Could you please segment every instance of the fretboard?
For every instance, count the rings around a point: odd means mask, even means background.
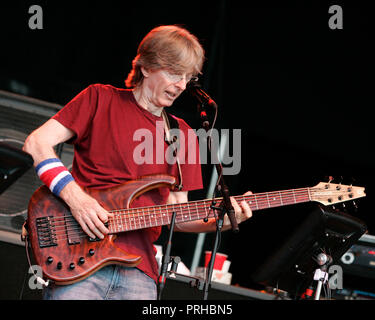
[[[176,212],[176,223],[180,223],[207,218],[214,217],[213,209],[211,209],[212,199],[193,201],[185,203],[163,205],[147,207],[113,210],[114,217],[109,220],[108,227],[111,234],[116,233],[165,225],[170,225],[173,212]],[[310,192],[310,188],[294,189],[261,193],[249,195],[235,196],[236,202],[246,201],[253,211],[301,203],[311,201]],[[215,198],[216,206],[218,206],[223,198]]]

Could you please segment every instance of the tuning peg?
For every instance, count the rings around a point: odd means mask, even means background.
[[[332,176],[325,176],[325,179],[329,180],[328,181],[326,185],[325,184],[325,189],[329,189],[330,187],[330,183],[334,180]]]
[[[340,178],[339,184],[336,186],[336,190],[340,190],[341,189],[341,185],[343,180],[343,178],[344,177],[340,176],[341,180]]]

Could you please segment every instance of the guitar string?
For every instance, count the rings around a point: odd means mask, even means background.
[[[111,217],[109,223],[117,223],[121,225],[125,224],[127,229],[123,231],[138,229],[149,227],[154,227],[153,223],[151,219],[156,221],[155,226],[160,225],[160,221],[163,225],[165,217],[161,216],[159,212],[150,212],[145,214],[144,210],[141,212],[120,214],[116,214],[112,219]],[[78,223],[73,216],[67,216],[55,217],[54,221],[55,225],[55,231],[57,235],[59,231],[58,227],[62,227],[64,233],[68,231],[73,231],[76,229],[82,229]],[[186,221],[188,214],[190,218],[193,214],[194,219],[198,219],[202,218],[201,213],[206,213],[208,208],[209,207],[200,205],[194,208],[186,207],[181,207],[180,209],[179,216],[183,218],[181,222]],[[309,198],[305,197],[297,196],[298,201],[309,201]],[[74,222],[72,227],[67,227],[66,224],[70,220]],[[149,218],[149,224],[147,227],[146,225],[147,215]],[[271,207],[266,204],[262,209],[269,207]],[[44,227],[40,227],[47,230],[48,226]],[[122,212],[126,210],[120,210],[117,212]],[[262,206],[261,202],[257,207]],[[169,214],[167,211],[167,216],[169,219]],[[127,209],[126,211],[135,211]],[[58,223],[63,223],[62,225],[58,225]],[[130,226],[130,228],[127,227],[128,223]],[[141,226],[142,222],[145,225]],[[134,208],[137,210],[140,208]],[[203,208],[204,212],[201,212]],[[194,216],[195,213],[198,216]],[[138,223],[139,227],[136,227]],[[117,232],[121,232],[118,229]],[[132,226],[134,223],[134,227]],[[289,203],[292,204],[293,202]]]
[[[240,200],[241,197],[244,200],[248,200],[248,198],[254,198],[257,203],[257,208],[253,208],[251,210],[271,208],[270,203],[279,197],[280,203],[283,205],[289,205],[295,203],[297,198],[299,201],[311,201],[310,193],[317,191],[313,189],[302,188],[298,189],[293,189],[281,191],[276,191],[265,193],[253,194],[249,195],[235,196],[236,200]],[[125,220],[130,214],[134,216],[128,221],[131,226],[132,219],[134,222],[135,228],[130,228],[125,231],[146,228],[145,224],[142,228],[141,226],[141,221],[138,220],[139,228],[136,225],[137,217],[133,217],[138,214],[138,219],[140,212],[130,213],[129,212],[142,210],[141,214],[144,216],[156,216],[164,225],[163,217],[157,216],[161,213],[154,212],[156,207],[133,208],[125,209],[118,209],[109,212],[119,212],[113,219],[114,221],[120,219],[121,224],[123,218],[118,216],[125,215]],[[160,212],[162,207],[168,207],[178,205],[183,213],[180,213],[180,216],[186,215],[187,210],[191,220],[196,220],[202,218],[198,209],[202,209],[207,210],[206,202],[211,204],[212,200],[207,199],[203,200],[194,201],[184,204],[172,204],[159,206],[159,210]],[[65,224],[59,226],[64,228],[63,234],[66,235],[70,231],[75,229],[82,235],[78,238],[89,237],[82,229],[73,216],[69,215],[68,216],[54,217],[57,219],[64,219],[60,222],[66,222],[64,218],[73,219],[72,223],[74,227],[69,229]],[[71,239],[72,240],[77,238],[75,236],[63,238],[61,238],[59,232],[53,235],[60,238],[54,240],[59,241]],[[192,213],[190,209],[195,201],[195,208],[197,216],[195,217],[193,212],[193,218],[191,218]],[[152,210],[154,211],[145,215],[144,210]],[[266,198],[268,205],[261,207]],[[288,203],[288,198],[292,198],[295,200]],[[280,197],[281,195],[287,193],[288,197]],[[318,190],[327,190],[322,188],[315,188]],[[155,226],[160,225],[160,221],[158,221]],[[308,197],[305,196],[306,191],[308,191]],[[223,198],[218,198],[214,200],[220,200]],[[153,227],[152,223],[151,225],[147,227]],[[275,193],[278,197],[274,197]],[[301,196],[305,199],[301,200]],[[185,222],[184,218],[181,222]],[[301,195],[301,190],[304,194]],[[197,206],[198,202],[200,206]],[[111,235],[114,232],[110,232]],[[116,233],[121,231],[117,231]]]
[[[114,222],[118,222],[122,223],[124,218],[129,219],[128,222],[131,223],[130,219],[133,220],[142,219],[146,220],[147,216],[153,219],[157,218],[163,220],[166,215],[169,219],[169,215],[167,205],[161,206],[138,208],[132,208],[109,211],[110,212],[117,212],[114,217],[108,218]],[[179,210],[171,210],[174,211],[179,211],[182,216],[183,214],[186,218],[196,211],[201,211],[202,209],[206,211],[210,207],[205,203],[197,205],[187,205],[181,204]],[[65,215],[63,216],[52,217],[50,221],[57,223],[61,221],[65,221],[68,219],[76,220],[72,215]],[[267,201],[258,201],[257,208],[264,208],[271,207],[271,203],[276,201],[273,199],[267,199]],[[293,201],[295,197],[299,201],[307,201],[310,199],[305,197],[307,195],[296,195],[296,197],[293,196]],[[289,198],[284,198],[285,204],[291,204],[295,202],[295,201],[288,202]],[[159,207],[159,213],[154,209]],[[163,211],[168,213],[166,214],[162,214]],[[253,210],[257,209],[254,206]],[[265,203],[269,204],[264,206]],[[145,212],[146,209],[149,212]]]
[[[91,238],[81,229],[83,228],[78,228],[76,229],[77,233],[73,234],[72,233],[69,237],[67,234],[68,233],[64,231],[63,233],[58,234],[54,233],[52,237],[55,242],[57,241],[72,240],[72,241],[77,240],[77,239],[86,237]],[[198,214],[191,220],[197,220],[201,218],[201,217],[198,212]],[[135,228],[131,230],[141,229],[142,228]],[[47,241],[46,239],[42,239],[42,241]],[[176,220],[178,219],[178,216],[176,216]],[[157,224],[156,226],[160,225],[161,224]],[[78,224],[78,222],[74,222],[77,224]],[[73,221],[69,222],[72,223],[72,222]],[[179,223],[178,222],[178,221],[175,222]],[[211,216],[210,214],[209,217]],[[152,227],[154,226],[149,226]]]
[[[68,240],[77,241],[77,239],[81,238],[85,238],[85,237],[89,238],[89,237],[80,227],[77,222],[74,224],[78,225],[79,228],[78,232],[81,234],[71,235],[70,237],[66,237],[64,238],[59,235],[59,239],[55,239],[55,241],[61,241]],[[199,216],[199,212],[197,212],[197,216],[190,220],[194,220],[202,218],[202,216]],[[141,226],[138,228],[139,227],[132,228],[135,229],[136,229],[142,228]],[[160,225],[160,222],[155,225]],[[64,235],[66,235],[66,232],[64,232]],[[184,221],[186,220],[182,220],[182,222]],[[148,227],[152,227],[152,224],[151,226]],[[140,223],[138,224],[140,225]]]
[[[165,210],[169,211],[169,207],[176,206],[180,206],[186,205],[183,207],[189,209],[191,206],[194,210],[198,203],[200,207],[207,207],[207,204],[211,204],[212,200],[210,199],[205,200],[201,200],[178,204],[172,204],[160,205],[152,207],[129,208],[119,209],[108,211],[111,213],[117,212],[121,212],[120,216],[121,215],[130,215],[129,211],[142,211],[147,210],[149,211],[155,208],[159,208],[160,209],[165,208]],[[239,198],[243,198],[243,200],[249,200],[248,198],[254,197],[254,199],[250,199],[250,203],[255,202],[260,204],[265,201],[276,202],[276,197],[258,196],[258,194],[251,194],[253,195],[241,196],[235,196],[236,200]],[[288,202],[288,199],[295,199],[294,198],[294,194],[297,198],[301,196],[305,196],[306,190],[301,190],[296,193],[292,194],[285,196],[281,199],[279,192],[273,192],[278,194],[279,199],[278,203]],[[71,215],[64,215],[66,216],[52,217],[50,220],[66,217],[71,217]],[[220,200],[223,198],[218,198],[216,200]],[[293,200],[290,204],[294,204]],[[137,212],[133,214],[140,214]],[[155,214],[151,212],[150,215]],[[195,203],[195,206],[192,204]]]
[[[71,216],[67,216],[73,220],[69,222],[64,219],[55,223],[53,235],[60,240],[74,239],[76,235],[67,236],[67,233],[75,231],[79,232],[85,237],[89,237],[82,229],[76,220]],[[191,220],[196,220],[202,218],[200,210],[196,210],[195,213],[190,211],[190,208],[184,208],[179,214],[180,217],[184,216],[188,212]],[[139,228],[136,223],[137,217],[130,218],[136,221],[128,221],[127,224],[125,220],[125,225],[129,224],[130,228],[126,227],[128,229],[123,231],[140,229],[148,227],[154,227],[151,223],[149,226],[141,226],[142,221],[138,221]],[[162,217],[159,217],[154,213],[150,215],[155,215],[157,220],[155,226],[160,225],[160,221],[164,225],[164,221]],[[202,207],[201,205],[195,209],[202,209],[207,210],[207,207]],[[116,223],[116,217],[111,219]],[[307,201],[310,199],[305,197],[306,198],[302,199]],[[62,230],[58,230],[58,226],[62,228]],[[65,238],[59,237],[63,235],[67,237]],[[186,221],[183,218],[181,221],[182,222]],[[132,222],[134,223],[134,227],[132,227]],[[56,223],[64,223],[58,225]],[[56,218],[61,218],[60,216]],[[40,233],[43,234],[43,231]],[[66,225],[70,225],[70,227]],[[121,231],[117,231],[116,233]],[[264,207],[267,208],[267,206]]]
[[[73,234],[68,235],[69,231],[70,232],[76,231],[88,237],[88,235],[83,231],[81,227],[75,219],[71,216],[72,220],[70,221],[66,221],[62,220],[55,224],[54,228],[53,237],[62,239],[61,236],[65,236],[64,240],[69,239],[73,239],[75,235]],[[147,226],[145,225],[141,226],[141,221],[138,222],[139,228],[134,220],[134,227],[133,228],[131,221],[129,221],[130,228],[127,227],[127,230],[121,230],[124,231],[140,229],[148,227],[154,227],[153,223]],[[42,227],[45,229],[40,231],[41,241],[47,241],[50,236],[50,232],[48,231],[48,227]],[[198,211],[195,213],[190,212],[190,220],[197,220],[203,217],[200,211]],[[155,217],[159,219],[157,220],[155,226],[157,226],[161,224],[165,224],[162,218]],[[110,234],[120,232],[119,230],[113,230],[116,232],[110,232]],[[183,216],[183,213],[179,213],[179,217]],[[186,221],[183,218],[181,221],[182,222]],[[136,217],[131,219],[137,220]],[[61,229],[58,229],[59,226]],[[57,223],[61,223],[59,225]],[[199,208],[202,209],[202,207]]]

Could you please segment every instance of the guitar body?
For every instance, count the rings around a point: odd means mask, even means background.
[[[44,275],[58,284],[64,285],[82,280],[101,268],[109,264],[119,264],[130,267],[135,267],[140,263],[141,257],[127,253],[114,245],[115,234],[106,235],[103,240],[97,239],[90,239],[82,230],[71,214],[68,206],[59,198],[53,195],[46,186],[41,186],[32,196],[29,203],[27,224],[30,242],[36,262],[43,270]],[[108,211],[130,207],[132,201],[141,194],[149,190],[163,186],[171,187],[175,182],[175,178],[168,175],[152,175],[114,187],[105,189],[83,189],[94,198]]]

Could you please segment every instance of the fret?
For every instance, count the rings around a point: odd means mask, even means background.
[[[125,225],[125,230],[123,231],[128,230],[129,230],[129,228],[127,222],[127,214],[124,210],[124,218],[123,218]]]
[[[137,217],[133,217],[138,221],[139,227],[139,228],[143,228],[146,227],[145,222],[145,218],[144,211],[137,208],[136,211]]]
[[[120,212],[117,212],[116,217],[116,228],[118,233],[121,229],[120,228],[120,221],[119,223],[120,219]]]
[[[138,229],[137,224],[137,220],[139,224],[139,228],[141,228],[140,224],[139,215],[139,210],[136,210],[133,216],[134,219],[135,229]]]
[[[268,195],[268,193],[266,193],[267,203],[268,201],[268,207],[270,208],[271,207]]]
[[[183,222],[185,222],[185,215],[182,208],[182,204],[178,204],[180,208],[180,215]]]
[[[200,216],[197,204],[197,202],[195,202],[195,209],[197,214],[197,218],[201,217]]]
[[[248,203],[249,205],[252,210],[256,209],[252,207],[254,202],[254,195],[253,195],[249,196],[250,201],[249,199]]]
[[[166,215],[162,212],[161,207],[161,206],[159,206],[159,212],[161,219],[161,225],[165,225],[164,224],[163,216]]]
[[[149,219],[149,223],[150,223],[149,227],[155,227],[156,225],[155,219],[153,215],[152,214],[151,212],[150,214],[150,209],[148,208],[144,208],[147,209],[146,214],[148,215]]]
[[[147,222],[147,227],[152,227],[151,215],[149,214],[148,209],[149,208],[142,208],[142,212],[144,217],[145,223],[146,224]],[[147,211],[144,210],[147,209]]]
[[[176,210],[176,224],[179,217],[180,221],[180,222],[184,222],[185,220],[184,221],[184,216],[182,211],[181,208],[181,204],[177,204],[179,203],[175,204],[174,203],[174,208],[177,205],[178,205],[179,209],[180,210]]]
[[[175,223],[179,223],[181,221],[178,221],[179,217],[179,215],[175,207],[175,204],[172,204],[171,207],[172,211],[170,217],[171,219],[172,217],[174,212],[176,212],[176,214]]]
[[[155,223],[154,227],[155,226],[158,226],[157,218],[155,214],[154,209],[150,207],[148,213],[149,211],[150,216],[151,214],[151,219],[153,219]],[[151,209],[152,211],[150,214]]]
[[[142,224],[144,229],[145,227],[146,229],[147,225],[146,222],[147,224],[146,218],[143,212],[139,210],[138,209],[140,217],[140,221]]]
[[[135,228],[134,221],[134,214],[131,212],[135,211],[133,210],[128,214],[128,218],[130,229],[130,230],[134,230],[135,229],[134,226]]]
[[[271,192],[269,193],[270,197],[270,201],[271,207],[277,207],[282,205],[280,195],[276,195],[278,194],[275,192]]]
[[[191,221],[192,220],[191,216],[190,207],[188,203],[186,206],[188,210],[189,216],[189,221]]]
[[[145,220],[143,215],[140,210],[136,210],[138,218],[139,227],[141,228],[145,228]]]
[[[118,218],[118,226],[119,230],[123,230],[122,219],[121,215],[121,211],[119,211],[117,216]]]
[[[294,188],[292,191],[294,199],[294,203],[297,203],[296,196],[295,195]]]
[[[170,215],[168,210],[168,206],[164,207],[166,208],[166,212],[168,224],[172,223],[171,222]]]
[[[256,206],[257,209],[259,209],[258,202],[256,196],[256,194],[254,194],[254,199]]]
[[[280,191],[278,192],[280,197],[281,205],[284,205],[283,202],[282,196]]]
[[[209,217],[210,209],[208,201],[204,201],[204,207],[203,205],[204,210],[204,214],[203,218]]]
[[[292,199],[290,190],[283,192],[283,203],[287,205],[290,204],[294,203],[293,202],[293,199]]]
[[[209,215],[209,211],[207,213],[207,208],[209,210],[207,204],[206,206],[206,202],[204,202],[204,212],[205,216],[202,218],[206,218],[207,217],[208,219]]]
[[[142,211],[144,217],[145,227],[147,228],[152,226],[151,219],[151,217],[147,214],[145,212],[143,208]]]

